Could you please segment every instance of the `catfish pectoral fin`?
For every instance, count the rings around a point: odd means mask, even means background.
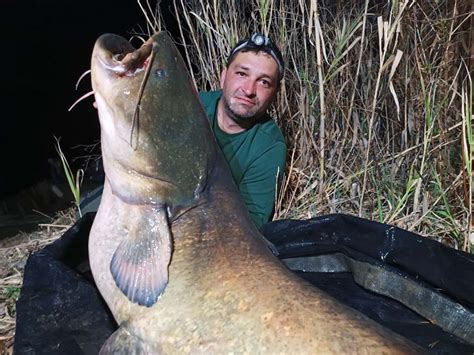
[[[130,301],[150,308],[158,299],[164,291],[168,282],[168,268],[171,256],[172,241],[165,210],[164,208],[156,208],[148,206],[136,207],[140,209],[139,218],[133,218],[128,226],[129,233],[125,240],[121,242],[114,253],[110,265],[110,271],[117,286]]]

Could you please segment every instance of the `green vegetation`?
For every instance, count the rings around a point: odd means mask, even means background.
[[[3,291],[5,299],[6,297],[5,305],[6,303],[6,308],[8,312],[11,316],[15,316],[16,312],[16,302],[18,301],[20,294],[21,289],[20,287],[12,286],[7,286]]]
[[[61,160],[63,167],[69,186],[74,198],[74,203],[78,211],[79,216],[82,217],[82,213],[80,207],[80,187],[83,179],[84,173],[83,169],[78,169],[75,175],[73,173],[68,162],[66,157],[62,151],[60,145],[59,139],[55,137],[56,143],[56,149]]]

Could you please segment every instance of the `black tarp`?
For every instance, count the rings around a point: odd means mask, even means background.
[[[448,248],[439,243],[395,227],[349,216],[337,214],[302,221],[286,220],[269,223],[263,227],[262,232],[276,247],[280,258],[296,273],[343,303],[358,310],[383,325],[403,335],[433,353],[460,354],[473,354],[474,346],[433,324],[396,300],[367,290],[358,284],[374,279],[368,286],[375,288],[382,287],[379,280],[389,280],[392,294],[398,289],[416,291],[416,295],[429,295],[429,299],[421,302],[428,312],[434,311],[425,305],[435,303],[434,314],[450,320],[446,324],[467,339],[472,335],[472,313],[474,302],[474,259],[472,255]],[[117,326],[94,285],[88,265],[87,241],[94,214],[89,213],[53,244],[31,255],[25,268],[25,276],[20,298],[17,304],[17,324],[14,350],[16,354],[94,354]],[[401,292],[400,297],[408,296],[408,303],[412,303],[411,293]],[[369,273],[361,278],[360,271]],[[454,307],[454,312],[449,313],[449,307]]]

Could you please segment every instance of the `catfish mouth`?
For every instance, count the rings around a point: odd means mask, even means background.
[[[101,44],[101,50],[97,56],[98,61],[103,68],[114,73],[119,77],[128,76],[134,76],[138,73],[144,71],[150,63],[150,58],[152,54],[152,39],[150,39],[144,43],[141,47],[137,49],[130,44],[127,40],[119,36],[114,36],[110,37],[105,37]]]
[[[122,78],[128,78],[132,79],[130,88],[122,93],[128,96],[130,92],[136,93],[136,98],[129,97],[126,101],[135,100],[137,101],[123,106],[124,113],[131,116],[131,123],[128,141],[133,150],[137,149],[139,143],[139,139],[137,131],[139,126],[140,106],[155,56],[157,47],[153,37],[147,40],[140,48],[136,49],[125,38],[115,35],[107,34],[100,37],[96,43],[92,63],[92,80],[97,102],[99,96],[108,96],[109,100],[104,99],[106,109],[111,112],[115,111],[111,106],[110,100],[114,101],[114,95],[125,87],[121,84],[115,86],[114,80]],[[116,88],[110,92],[108,87],[111,86]],[[94,67],[96,73],[94,76]]]

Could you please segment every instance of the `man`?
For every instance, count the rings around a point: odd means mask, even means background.
[[[277,178],[282,176],[285,163],[286,147],[283,136],[277,125],[267,114],[267,110],[275,98],[283,75],[284,63],[281,53],[270,39],[258,33],[254,33],[250,38],[239,42],[230,53],[227,62],[227,66],[221,73],[221,90],[212,92],[201,92],[200,97],[206,112],[217,141],[229,165],[233,177],[255,225],[259,228],[270,220],[273,212]],[[80,202],[83,213],[97,211],[102,192],[102,187],[93,191]]]
[[[201,92],[200,97],[206,112],[217,141],[229,165],[232,175],[246,205],[253,221],[258,228],[269,221],[273,213],[276,184],[283,172],[286,154],[286,147],[283,136],[276,123],[269,117],[267,110],[276,97],[284,69],[284,61],[279,50],[270,39],[258,33],[254,33],[251,37],[239,42],[229,54],[226,68],[222,71],[220,80],[221,90],[212,92]]]

